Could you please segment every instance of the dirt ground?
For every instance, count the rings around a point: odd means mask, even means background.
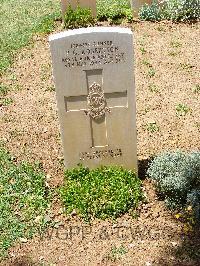
[[[195,87],[200,83],[200,23],[192,24],[153,23],[141,22],[132,24],[135,46],[135,67],[136,89],[137,119],[137,133],[138,155],[140,167],[140,177],[144,180],[146,163],[152,155],[158,155],[161,151],[181,149],[189,151],[200,149],[200,94],[195,91]],[[152,183],[145,179],[143,183],[148,199],[148,203],[141,206],[139,218],[132,219],[128,214],[114,221],[104,221],[94,220],[90,226],[80,221],[77,217],[67,218],[59,211],[60,205],[56,198],[53,207],[53,219],[58,220],[58,227],[41,238],[37,237],[25,243],[19,244],[8,252],[10,258],[1,265],[56,265],[60,266],[69,265],[147,265],[200,265],[200,240],[197,231],[190,235],[186,234],[183,223],[175,218],[156,197]],[[56,105],[56,101],[51,69],[50,54],[47,37],[35,36],[32,44],[19,54],[14,65],[3,77],[3,83],[13,89],[6,96],[13,99],[13,104],[6,106],[0,106],[0,135],[8,150],[15,156],[17,161],[25,160],[42,162],[45,173],[50,176],[49,185],[55,187],[62,183],[63,175],[63,159]],[[186,107],[185,115],[181,115],[176,107],[181,104]]]

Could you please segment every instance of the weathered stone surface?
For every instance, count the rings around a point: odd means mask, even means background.
[[[135,89],[133,67],[133,36],[130,29],[122,28],[95,27],[95,28],[80,29],[67,31],[50,36],[50,43],[53,65],[53,73],[56,86],[57,100],[65,160],[66,167],[70,168],[75,166],[79,163],[88,166],[92,168],[101,165],[122,165],[130,169],[137,169],[136,131],[135,112]]]

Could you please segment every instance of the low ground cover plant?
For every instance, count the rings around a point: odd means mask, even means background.
[[[102,21],[106,20],[107,21],[108,20],[114,23],[119,23],[123,20],[121,19],[125,19],[129,22],[131,22],[133,18],[132,13],[132,11],[130,7],[130,1],[124,0],[98,0],[97,3],[97,16],[98,20]]]
[[[35,234],[44,230],[49,222],[45,220],[45,216],[50,205],[51,194],[45,185],[45,176],[38,164],[32,165],[26,163],[22,163],[18,165],[14,162],[14,158],[4,149],[0,147],[0,233],[0,259],[6,256],[8,248],[12,246],[17,241],[25,242]]]
[[[161,7],[158,2],[159,1],[153,1],[151,5],[146,4],[140,9],[139,16],[141,20],[155,21],[159,21],[163,19],[163,12]]]
[[[139,15],[142,20],[157,21],[164,19],[175,21],[199,20],[200,18],[200,1],[198,0],[164,0],[159,3],[159,1],[158,0],[154,0],[152,4],[151,5],[145,4],[141,9]]]
[[[177,105],[176,106],[176,112],[177,116],[184,116],[189,112],[191,111],[189,107],[184,104],[179,104]]]
[[[45,34],[50,34],[55,29],[56,21],[61,20],[61,17],[60,12],[56,11],[54,13],[46,15],[39,20],[34,29],[34,33]]]
[[[165,0],[164,3],[164,16],[166,19],[170,19],[176,21],[180,21],[180,20],[184,21],[189,20],[193,20],[200,19],[200,1],[198,0]]]
[[[65,13],[64,20],[64,27],[69,29],[73,29],[83,27],[87,27],[92,26],[95,24],[95,20],[92,14],[92,12],[90,8],[83,8],[79,6],[75,9],[73,10],[70,4]]]
[[[69,214],[75,211],[78,214],[87,221],[94,217],[103,219],[108,218],[116,218],[121,215],[136,208],[143,197],[141,186],[141,182],[137,176],[131,171],[126,170],[121,167],[103,167],[92,170],[81,166],[70,170],[66,171],[64,185],[60,189],[60,194],[64,207],[66,213]]]
[[[7,92],[8,94],[9,89],[8,87],[3,85],[2,83],[0,86],[0,107],[9,105],[10,104],[13,102],[11,98],[6,98]]]
[[[200,221],[200,152],[198,151],[193,152],[189,153],[178,151],[176,152],[166,152],[156,157],[151,163],[147,173],[150,178],[156,181],[156,185],[157,191],[161,197],[163,197],[167,206],[172,209],[182,209],[188,206],[192,207],[195,213],[196,218]]]

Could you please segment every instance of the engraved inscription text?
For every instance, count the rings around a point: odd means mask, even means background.
[[[91,152],[81,152],[80,155],[80,160],[85,160],[98,159],[109,158],[109,157],[113,158],[117,158],[122,156],[122,151],[119,147],[118,149],[112,149],[102,150],[98,150]]]
[[[121,51],[120,47],[116,45],[111,41],[107,40],[109,41],[89,42],[77,44],[71,44],[70,48],[65,52],[66,56],[62,59],[62,63],[64,63],[65,67],[69,68],[80,67],[95,66],[99,65],[114,64],[122,63],[126,61],[125,54],[123,51]]]

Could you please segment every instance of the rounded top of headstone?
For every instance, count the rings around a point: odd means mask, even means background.
[[[59,33],[53,34],[49,36],[49,40],[50,42],[56,40],[66,37],[70,36],[83,34],[98,33],[113,33],[128,34],[132,34],[132,33],[131,29],[127,28],[117,27],[89,27],[87,28],[82,28],[71,30],[67,30]]]

